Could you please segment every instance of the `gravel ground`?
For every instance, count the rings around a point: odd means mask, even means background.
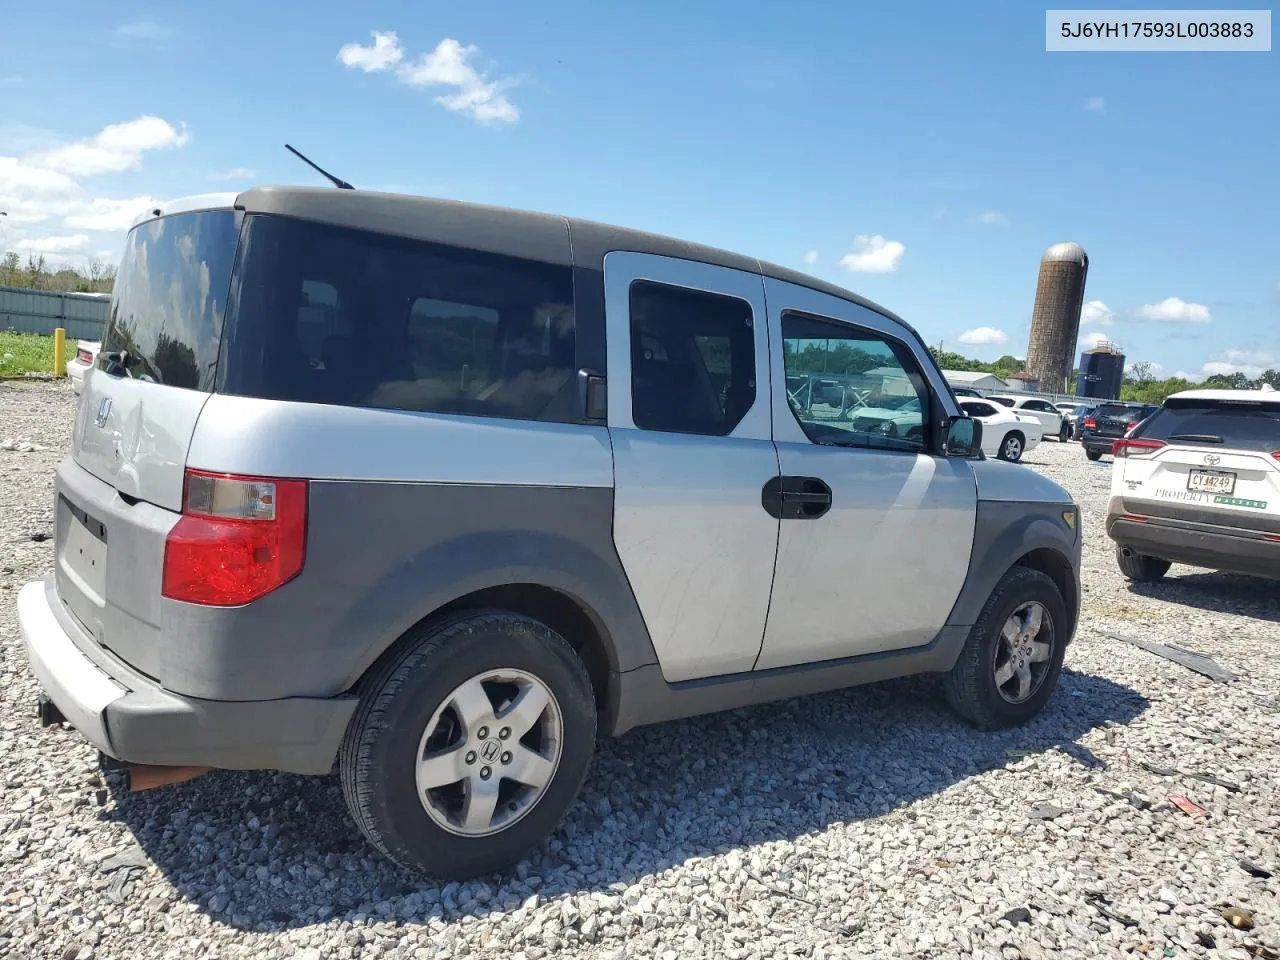
[[[17,957],[237,958],[654,957],[939,957],[1274,957],[1280,949],[1280,592],[1273,584],[1176,568],[1167,584],[1137,589],[1120,579],[1101,526],[1110,466],[1089,465],[1077,445],[1041,444],[1030,465],[1066,483],[1085,509],[1085,615],[1058,692],[1040,719],[1022,729],[981,736],[940,707],[933,682],[917,679],[659,726],[602,744],[581,801],[548,848],[509,877],[442,887],[420,881],[374,857],[350,824],[334,781],[269,774],[213,774],[181,786],[130,796],[71,730],[38,728],[30,712],[35,690],[20,650],[13,600],[21,584],[51,569],[51,519],[52,470],[68,449],[74,397],[64,384],[0,384],[0,438],[23,438],[45,449],[0,451],[0,955]],[[1123,635],[1172,642],[1210,654],[1242,678],[1221,685],[1117,639]],[[1208,811],[1207,818],[1181,812],[1165,798],[1183,793]],[[1252,914],[1253,930],[1235,929],[1222,916],[1233,908]],[[1254,878],[1239,861],[1251,861],[1279,876]]]

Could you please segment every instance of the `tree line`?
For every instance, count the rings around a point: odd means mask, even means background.
[[[116,274],[116,267],[95,257],[89,258],[84,268],[68,265],[53,266],[43,254],[29,253],[25,261],[16,251],[9,251],[0,258],[0,285],[40,290],[58,293],[78,292],[87,293],[112,293]]]
[[[1191,389],[1259,389],[1264,383],[1280,390],[1280,370],[1268,369],[1257,378],[1251,378],[1244,373],[1214,374],[1197,383],[1180,377],[1157,378],[1154,364],[1146,361],[1138,361],[1128,365],[1123,379],[1120,399],[1133,402],[1160,403],[1172,394]],[[930,353],[942,369],[989,373],[1002,379],[1024,369],[1024,361],[1009,355],[1004,356],[993,362],[978,361],[950,351],[930,347]],[[1067,392],[1075,393],[1077,370],[1071,378]]]

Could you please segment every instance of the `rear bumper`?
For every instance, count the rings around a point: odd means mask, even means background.
[[[19,593],[17,606],[20,630],[30,669],[46,695],[84,738],[108,756],[127,763],[173,766],[201,766],[226,769],[274,769],[303,774],[328,774],[357,701],[352,695],[328,699],[304,698],[239,702],[205,700],[174,695],[103,652],[63,607],[51,580],[28,583]]]
[[[1082,435],[1080,439],[1083,446],[1087,450],[1109,454],[1112,452],[1114,441],[1119,438],[1104,437],[1091,435]]]
[[[1106,533],[1120,546],[1148,556],[1218,571],[1237,573],[1280,580],[1280,541],[1264,540],[1261,534],[1163,518],[1151,518],[1141,521],[1127,519],[1113,512],[1107,516]]]

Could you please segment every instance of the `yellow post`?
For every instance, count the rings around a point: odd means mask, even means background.
[[[60,377],[65,376],[66,372],[65,367],[65,329],[60,327],[55,329],[54,334],[54,344],[53,371],[54,377]]]

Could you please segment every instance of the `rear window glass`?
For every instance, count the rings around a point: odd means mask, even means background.
[[[238,236],[237,216],[232,210],[171,215],[144,223],[131,231],[120,263],[98,364],[136,378],[177,387],[210,390],[214,382],[221,330]]]
[[[1094,415],[1098,417],[1130,420],[1143,419],[1157,408],[1153,406],[1142,407],[1119,404],[1102,404],[1095,409]]]
[[[572,278],[569,268],[278,217],[250,217],[245,227],[237,301],[228,321],[218,389],[230,393],[272,399],[522,419],[576,419],[575,347]]]
[[[1256,405],[1218,403],[1187,406],[1171,405],[1162,408],[1142,429],[1140,436],[1183,445],[1206,446],[1271,453],[1280,450],[1280,404]]]

